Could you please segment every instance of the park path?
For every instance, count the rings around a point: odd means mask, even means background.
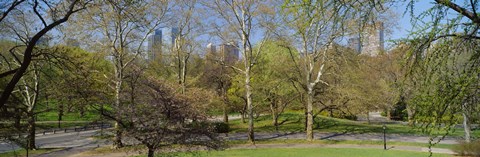
[[[86,156],[90,157],[89,150],[99,147],[109,146],[110,142],[103,140],[96,140],[90,137],[96,133],[95,131],[89,131],[83,134],[48,135],[43,137],[38,137],[42,143],[41,147],[45,148],[49,148],[53,147],[58,148],[64,148],[64,149],[40,155],[40,157],[49,156],[56,156],[60,157],[65,156],[72,156],[79,157]],[[265,148],[307,148],[314,147],[349,148],[376,148],[383,149],[383,146],[375,145],[356,145],[336,144],[332,145],[320,144],[283,144],[257,144],[256,146],[246,145],[237,145],[229,149],[242,149]],[[383,141],[383,134],[379,133],[350,133],[346,132],[342,133],[336,133],[326,132],[324,133],[315,133],[314,136],[316,140],[345,140],[349,141],[353,140],[362,141]],[[428,148],[408,146],[392,146],[388,144],[388,142],[396,141],[397,142],[411,142],[427,144],[430,137],[413,135],[387,134],[387,146],[391,149],[396,150],[403,150],[424,152],[428,152]],[[300,139],[305,139],[305,132],[262,132],[260,133],[255,133],[256,140],[277,140]],[[247,140],[247,133],[231,133],[229,134],[221,134],[220,137],[230,140]],[[110,156],[108,157],[129,156],[138,155],[139,152],[114,152],[116,153],[100,154],[95,154],[95,156]],[[459,139],[447,137],[440,143],[447,144],[456,144]],[[370,115],[371,120],[381,121],[384,120],[379,113],[374,113]],[[436,153],[443,153],[452,154],[453,152],[447,149],[442,149],[434,148],[432,151]],[[240,116],[230,116],[229,120],[240,119]],[[211,119],[221,121],[222,117],[215,117]],[[130,141],[127,143],[136,143]]]
[[[344,144],[287,144],[280,143],[276,144],[258,144],[254,146],[250,145],[234,145],[228,149],[245,149],[268,148],[319,148],[323,147],[330,148],[356,148],[360,149],[364,148],[375,149],[383,149],[383,145],[366,145]],[[398,150],[422,152],[429,152],[428,147],[408,146],[397,146],[388,143],[393,141],[402,142],[424,143],[426,146],[428,142],[428,137],[420,136],[391,134],[386,136],[387,137],[387,146],[388,150]],[[379,141],[383,141],[383,134],[375,134],[367,133],[369,134],[327,133],[315,133],[315,139],[320,140],[358,140]],[[257,140],[270,140],[305,139],[305,133],[301,132],[295,133],[256,133],[255,135]],[[56,156],[63,157],[61,156],[82,157],[91,157],[92,153],[88,151],[79,151],[83,149],[74,149],[55,152],[46,156]],[[137,151],[127,151],[129,152],[120,151],[118,152],[113,152],[94,154],[94,156],[103,157],[118,157],[139,155],[141,153]],[[246,140],[248,136],[244,133],[233,133],[235,134],[221,135],[222,138],[230,140]],[[455,154],[450,149],[432,148],[432,153]],[[449,144],[453,144],[457,143],[457,139],[453,138],[447,138],[440,143]]]
[[[379,133],[338,133],[326,132],[322,133],[316,132],[318,133],[314,133],[314,138],[317,140],[331,140],[364,141],[383,141],[383,134]],[[276,133],[274,132],[270,133],[264,132],[255,133],[256,140],[277,140],[300,139],[306,139],[306,136],[304,132],[280,132]],[[428,144],[430,137],[426,136],[415,135],[393,134],[386,134],[386,138],[387,142],[404,142],[423,143]],[[232,134],[222,134],[221,137],[230,140],[247,140],[247,133],[234,133]],[[447,137],[439,143],[446,144],[456,144],[462,139],[451,137]]]

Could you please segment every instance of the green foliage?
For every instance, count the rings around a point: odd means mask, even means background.
[[[218,133],[228,133],[230,131],[230,127],[227,123],[221,122],[215,122],[212,124],[215,132]]]
[[[433,7],[427,9],[418,15],[414,15],[414,7],[417,1],[410,0],[408,4],[408,8],[412,17],[413,30],[406,42],[408,47],[406,64],[409,68],[408,79],[410,91],[407,103],[412,105],[416,115],[415,119],[421,123],[420,127],[427,133],[431,133],[436,137],[438,132],[443,132],[448,134],[452,126],[459,123],[461,114],[465,114],[471,117],[477,113],[479,108],[478,104],[480,73],[478,38],[478,27],[479,21],[474,17],[470,16],[472,12],[479,5],[479,1],[470,1],[470,3],[464,3],[456,1],[438,0]],[[477,123],[472,121],[468,123]]]
[[[391,116],[391,120],[400,121],[405,121],[407,120],[408,116],[406,112],[406,107],[407,107],[405,102],[400,101],[393,105],[393,106],[390,112]]]

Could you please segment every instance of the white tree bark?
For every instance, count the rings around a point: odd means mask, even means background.
[[[471,143],[471,129],[470,125],[469,116],[467,108],[468,103],[466,102],[465,101],[462,105],[462,110],[463,110],[462,114],[463,118],[463,125],[465,133],[465,141],[469,143],[470,141]]]

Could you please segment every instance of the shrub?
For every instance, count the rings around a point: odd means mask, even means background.
[[[215,122],[213,123],[214,131],[217,133],[228,133],[230,129],[229,125],[227,123],[221,122]]]
[[[465,142],[460,142],[460,144],[459,144],[453,148],[452,149],[453,151],[459,155],[463,156],[467,156],[480,157],[480,140],[476,140],[469,143]]]

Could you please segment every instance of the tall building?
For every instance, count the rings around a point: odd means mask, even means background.
[[[222,57],[224,62],[228,63],[232,63],[238,60],[239,58],[239,51],[238,46],[236,43],[230,42],[228,43],[226,43],[219,45],[219,52]]]
[[[163,27],[165,28],[156,29],[153,34],[148,37],[148,51],[147,58],[148,60],[152,60],[156,58],[161,56],[163,53],[167,53],[172,50],[172,49],[175,44],[175,39],[178,35],[179,33],[178,28],[172,27],[174,28],[168,27]]]
[[[207,46],[207,50],[206,53],[209,54],[215,54],[216,52],[216,46],[211,43],[210,42]]]
[[[210,54],[215,60],[219,60],[229,64],[232,63],[233,63],[239,59],[239,52],[238,45],[232,42],[228,43],[226,43],[216,46],[211,43],[210,42],[207,46],[207,54]]]
[[[356,51],[357,53],[362,54],[373,56],[377,56],[381,51],[384,51],[384,28],[383,23],[379,22],[375,25],[377,26],[366,27],[364,32],[361,32],[356,36],[348,40],[348,46],[352,49]]]

